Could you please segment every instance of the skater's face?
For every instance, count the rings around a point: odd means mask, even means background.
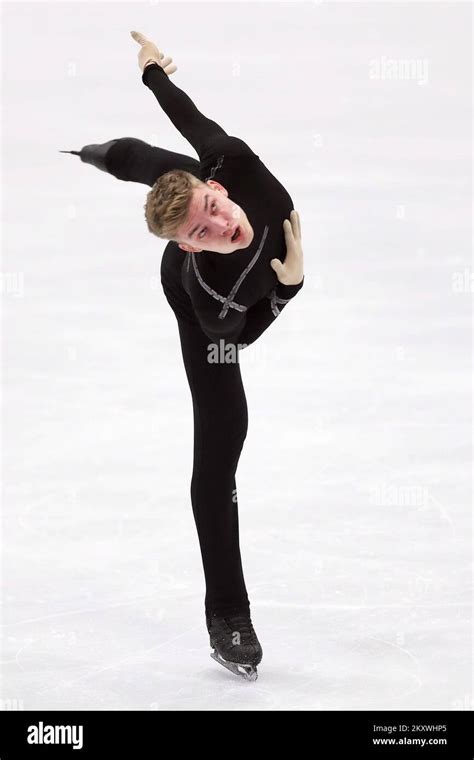
[[[213,251],[224,254],[231,253],[235,250],[248,247],[254,236],[254,232],[244,211],[228,197],[228,191],[214,179],[193,188],[189,211],[186,220],[178,230],[178,239],[179,247],[184,251],[190,252]]]

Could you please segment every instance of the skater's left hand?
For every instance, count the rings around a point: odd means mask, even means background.
[[[141,71],[143,72],[145,67],[148,63],[155,62],[162,67],[167,75],[170,75],[177,70],[177,66],[172,63],[172,58],[164,55],[152,41],[147,39],[144,35],[132,30],[131,35],[136,42],[141,46],[138,55],[138,64]]]
[[[276,273],[279,282],[285,285],[295,285],[300,284],[303,279],[304,272],[303,265],[303,253],[301,241],[301,227],[299,215],[293,208],[290,215],[290,220],[285,219],[283,223],[287,252],[283,263],[277,258],[271,260],[270,265]]]

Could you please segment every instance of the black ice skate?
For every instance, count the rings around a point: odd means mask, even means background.
[[[262,650],[248,613],[240,613],[226,616],[208,615],[206,619],[207,626],[210,637],[210,644],[214,651],[210,654],[214,660],[235,674],[251,681],[257,680],[257,666],[261,661],[263,654]]]
[[[106,156],[110,147],[117,142],[117,138],[102,144],[90,144],[85,146],[79,151],[72,150],[68,151],[62,150],[58,152],[67,153],[79,156],[83,162],[90,164],[103,171],[107,172],[106,161]]]

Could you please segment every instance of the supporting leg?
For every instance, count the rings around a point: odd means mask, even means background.
[[[235,476],[240,455],[247,432],[248,420],[247,404],[238,363],[208,363],[208,339],[197,324],[193,325],[178,318],[178,323],[183,359],[192,396],[194,419],[194,457],[191,490],[192,506],[200,544],[206,582],[206,613],[226,614],[233,610],[248,610],[249,605],[240,556],[237,494]]]

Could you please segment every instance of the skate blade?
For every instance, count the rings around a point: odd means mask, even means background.
[[[211,658],[236,675],[242,677],[246,680],[252,681],[256,681],[258,677],[257,669],[251,665],[236,663],[224,660],[215,650],[214,652],[210,653]]]

